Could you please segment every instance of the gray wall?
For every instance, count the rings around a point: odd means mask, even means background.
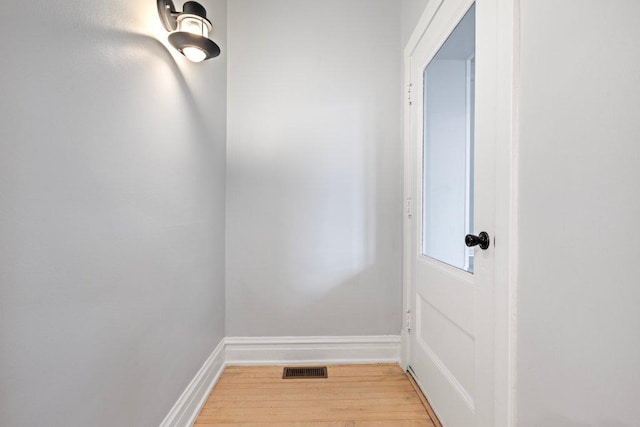
[[[399,95],[400,79],[400,8],[395,0],[332,0],[321,2],[309,0],[235,0],[229,3],[229,31],[227,253],[227,336],[285,336],[399,334],[401,324],[402,179]]]
[[[157,41],[167,37],[157,18],[155,1],[30,1],[5,5],[5,18],[0,29],[0,95],[0,426],[157,426],[224,334],[224,244],[226,57],[195,66]],[[205,0],[217,29],[215,36],[225,50],[225,0]]]
[[[637,221],[640,216],[640,69],[639,28],[640,3],[634,0],[617,0],[613,2],[586,1],[522,0],[522,49],[519,210],[520,253],[518,304],[518,417],[520,427],[591,426],[636,426],[640,417],[637,395],[640,388],[640,341],[638,337],[640,322],[640,263],[638,259]]]

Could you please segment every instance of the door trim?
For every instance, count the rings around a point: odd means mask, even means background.
[[[494,35],[498,43],[496,103],[497,113],[495,148],[496,186],[495,215],[495,243],[494,286],[492,298],[482,302],[481,310],[492,315],[494,320],[493,355],[493,402],[478,401],[477,405],[493,405],[493,408],[480,408],[479,414],[493,414],[493,424],[497,427],[510,427],[516,425],[516,368],[517,310],[518,222],[518,137],[520,0],[477,0],[490,3],[495,15]],[[404,50],[404,86],[406,93],[403,111],[404,181],[404,198],[407,208],[403,223],[404,242],[403,253],[403,310],[406,316],[401,336],[402,344],[401,365],[406,369],[410,363],[411,347],[410,331],[415,329],[411,319],[416,317],[409,312],[414,294],[412,257],[415,252],[411,238],[417,219],[413,215],[412,202],[416,201],[414,150],[411,141],[411,57],[442,4],[444,0],[430,0]],[[481,419],[479,425],[484,425],[488,420]],[[445,40],[435,40],[441,45]]]

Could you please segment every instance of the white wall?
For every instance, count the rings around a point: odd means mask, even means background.
[[[618,0],[614,2],[584,1],[522,0],[522,21],[520,165],[518,335],[518,425],[522,427],[553,426],[638,426],[640,411],[637,398],[640,387],[640,341],[638,337],[640,322],[640,263],[638,259],[637,221],[640,216],[640,70],[639,28],[640,4],[634,0]]]
[[[400,116],[397,91],[400,86],[400,5],[394,0],[332,0],[321,2],[306,0],[233,0],[228,11],[229,31],[227,253],[227,336],[274,336],[399,334],[401,323],[401,276],[402,202]]]
[[[72,2],[55,0],[2,5],[18,11],[0,27],[0,210],[0,425],[99,426],[157,426],[224,334],[224,244],[226,61],[222,58],[195,66],[157,41],[167,35],[160,27],[155,2],[109,1]],[[215,36],[225,52],[225,0],[205,0],[217,29]]]

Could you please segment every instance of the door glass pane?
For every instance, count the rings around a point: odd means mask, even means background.
[[[475,4],[469,10],[424,71],[423,198],[422,254],[473,273],[473,249],[465,247],[464,236],[473,232],[474,190],[474,125],[475,83]]]

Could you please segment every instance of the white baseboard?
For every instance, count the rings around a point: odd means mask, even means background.
[[[229,337],[225,338],[225,365],[271,365],[330,364],[399,363],[401,343],[400,336],[393,336],[362,336],[314,337]]]
[[[225,366],[225,340],[223,338],[215,349],[205,362],[174,405],[160,425],[160,427],[183,427],[190,426],[194,423],[196,418],[214,386],[217,382]]]

